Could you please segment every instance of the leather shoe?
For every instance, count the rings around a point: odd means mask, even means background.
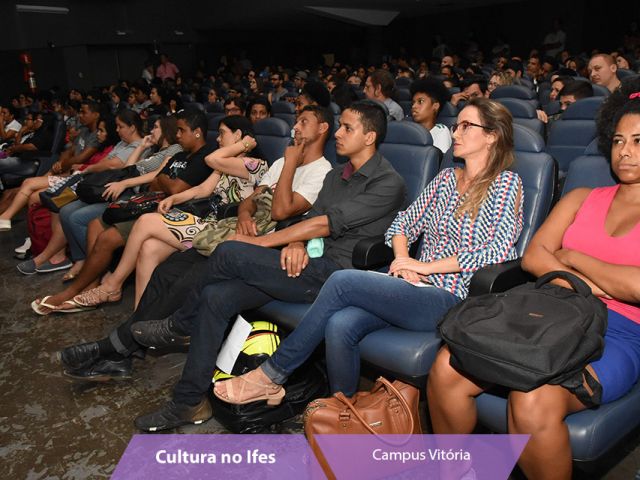
[[[170,317],[160,320],[154,320],[134,323],[131,327],[131,331],[134,338],[139,344],[153,349],[157,348],[181,346],[186,346],[190,344],[190,336],[186,336],[174,326]]]
[[[212,417],[212,408],[208,399],[204,398],[198,405],[192,406],[176,403],[172,400],[164,404],[159,410],[137,417],[134,422],[135,425],[138,429],[149,432],[153,432],[175,428],[187,424],[200,424],[208,420]]]
[[[112,360],[105,358],[100,358],[92,364],[87,367],[83,368],[68,370],[64,370],[64,374],[69,377],[79,380],[98,382],[106,382],[112,380],[119,380],[131,378],[132,366],[131,358],[124,358],[120,360]]]
[[[57,354],[65,370],[69,370],[82,369],[88,367],[100,358],[100,349],[97,342],[91,342],[87,343],[79,344],[67,347]]]

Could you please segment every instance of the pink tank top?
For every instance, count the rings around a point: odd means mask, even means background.
[[[636,266],[640,266],[640,222],[634,226],[632,230],[623,236],[613,237],[606,232],[605,222],[609,209],[620,185],[615,186],[596,188],[592,190],[585,200],[577,213],[573,223],[568,227],[564,235],[562,243],[563,248],[579,251],[602,261],[613,264]],[[640,324],[640,309],[638,305],[624,303],[617,300],[600,298],[608,308]]]

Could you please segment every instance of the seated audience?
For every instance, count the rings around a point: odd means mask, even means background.
[[[343,392],[348,398],[357,392],[360,374],[359,341],[371,332],[393,326],[415,331],[433,331],[444,314],[466,297],[473,273],[484,266],[516,258],[515,246],[523,225],[522,187],[519,175],[507,170],[514,160],[512,118],[506,108],[497,102],[479,97],[469,101],[458,117],[458,123],[453,126],[454,156],[464,159],[464,168],[445,168],[427,187],[408,209],[398,214],[385,235],[386,244],[393,248],[395,257],[388,274],[351,270],[338,271],[329,278],[318,297],[293,332],[282,341],[276,352],[257,369],[228,381],[216,383],[214,393],[219,399],[238,404],[265,399],[275,401],[284,395],[282,384],[313,352],[321,342],[325,340],[327,365],[331,392]],[[417,241],[424,234],[419,261],[409,255],[409,245]],[[474,233],[460,236],[461,231]]]
[[[12,142],[16,137],[22,126],[18,120],[18,110],[12,105],[8,105],[0,107],[0,143]]]
[[[247,107],[247,116],[253,125],[260,120],[271,117],[271,105],[266,97],[259,96],[249,100]]]
[[[367,77],[364,87],[364,93],[367,99],[374,100],[383,103],[389,111],[388,120],[400,121],[404,119],[404,112],[401,106],[391,98],[395,87],[395,82],[393,76],[389,71],[382,69],[377,69]]]
[[[590,60],[588,66],[589,77],[592,83],[606,87],[611,92],[612,92],[619,88],[621,83],[616,74],[618,68],[614,59],[609,54],[595,54]]]

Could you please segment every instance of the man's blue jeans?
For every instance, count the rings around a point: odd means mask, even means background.
[[[171,316],[174,325],[184,333],[192,336],[187,359],[181,378],[175,387],[173,397],[177,403],[192,405],[199,403],[210,386],[218,353],[230,320],[244,310],[259,307],[275,299],[289,302],[310,303],[315,299],[327,278],[341,267],[330,259],[322,258],[311,259],[308,265],[297,278],[290,278],[280,265],[280,251],[239,242],[229,241],[221,244],[210,257],[205,272],[194,284],[194,288],[185,300],[184,305]]]
[[[359,341],[371,332],[392,326],[415,331],[435,331],[438,322],[448,310],[462,300],[458,297],[442,289],[434,287],[416,287],[401,279],[370,272],[351,270],[344,270],[333,273],[321,290],[317,298],[299,325],[281,344],[273,356],[264,363],[262,367],[267,376],[275,383],[283,384],[289,375],[307,359],[321,342],[325,339],[328,374],[332,393],[340,391],[350,397],[357,391],[360,371]]]

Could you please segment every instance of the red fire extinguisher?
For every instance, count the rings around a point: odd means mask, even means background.
[[[23,65],[23,73],[24,79],[27,84],[29,89],[32,93],[36,93],[37,86],[35,76],[35,74],[32,69],[32,60],[30,55],[27,51],[20,54],[20,60]]]

